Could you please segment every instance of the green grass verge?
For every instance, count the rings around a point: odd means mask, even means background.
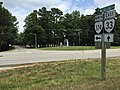
[[[51,47],[39,48],[39,50],[73,50],[71,51],[80,50],[95,50],[95,46],[70,46],[66,47],[68,46],[65,46],[61,47]],[[120,47],[120,46],[111,46],[110,50],[111,49],[119,49]]]
[[[49,47],[43,48],[39,48],[39,50],[95,50],[95,47],[93,46],[70,46],[66,47],[68,46],[64,46],[62,47]]]
[[[91,59],[79,60],[75,60],[56,62],[42,63],[36,64],[32,66],[14,69],[12,70],[0,71],[0,90],[119,90],[120,88],[120,58],[110,58],[108,59],[107,60],[107,76],[105,81],[101,81],[100,78],[100,59]]]
[[[112,46],[111,49],[120,49],[120,46]]]

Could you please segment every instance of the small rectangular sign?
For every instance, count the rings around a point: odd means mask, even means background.
[[[103,19],[103,14],[102,14],[95,16],[95,21],[102,21]]]
[[[105,20],[106,19],[115,18],[116,14],[116,11],[114,10],[110,10],[112,11],[107,11],[104,15]]]
[[[96,42],[101,42],[102,40],[102,35],[100,33],[99,35],[95,35],[94,40]]]
[[[104,42],[113,42],[113,36],[115,35],[111,34],[105,34]]]
[[[115,4],[111,4],[113,5],[110,5],[106,7],[100,9],[101,12],[105,12],[115,9]]]

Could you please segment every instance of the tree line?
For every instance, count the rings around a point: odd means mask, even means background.
[[[13,13],[11,13],[1,5],[4,3],[0,2],[0,51],[7,50],[8,50],[10,45],[15,44],[17,36],[18,28],[17,23],[18,25],[17,18],[16,17],[11,14]]]
[[[94,14],[92,15],[86,15],[86,16],[82,14],[81,16],[80,11],[76,10],[71,13],[69,13],[63,14],[63,12],[57,8],[52,8],[49,10],[48,10],[44,7],[38,10],[35,10],[26,17],[25,19],[24,32],[20,34],[24,40],[23,40],[19,43],[23,44],[28,45],[34,45],[35,43],[34,38],[35,38],[33,34],[30,33],[32,33],[36,34],[37,38],[38,42],[37,40],[38,45],[44,46],[52,44],[53,45],[59,45],[61,41],[63,43],[64,43],[64,39],[68,39],[69,43],[69,45],[73,46],[74,45],[78,46],[81,45],[94,45],[94,23],[95,23],[94,19],[95,15],[97,15],[101,13],[99,8],[96,9]],[[120,14],[116,13],[117,20],[116,21],[116,26],[114,42],[113,44],[116,45],[120,45],[120,26],[119,21],[120,23]]]
[[[69,43],[69,45],[73,46],[74,45],[94,45],[94,15],[88,15],[84,16],[83,14],[81,15],[80,16],[80,12],[76,10],[71,13],[69,13],[63,14],[63,12],[57,8],[51,8],[51,10],[48,10],[44,7],[38,10],[35,10],[31,13],[25,18],[24,32],[20,34],[20,37],[22,37],[21,44],[30,45],[34,45],[35,43],[34,38],[35,38],[33,34],[36,34],[37,38],[37,41],[38,45],[42,46],[51,45],[59,45],[61,41],[63,43],[64,43],[64,39],[68,39]]]
[[[56,8],[52,8],[49,10],[46,9],[46,7],[42,7],[42,8],[38,10],[34,10],[28,15],[26,17],[24,21],[25,22],[24,29],[23,33],[18,34],[18,28],[17,23],[18,25],[17,18],[14,16],[6,9],[0,5],[0,17],[1,15],[0,24],[0,50],[4,49],[8,49],[9,45],[9,44],[13,44],[28,45],[32,47],[36,46],[35,45],[35,35],[37,39],[37,44],[41,47],[50,46],[48,45],[56,46],[60,45],[61,42],[64,43],[64,39],[68,39],[69,43],[69,45],[73,46],[73,45],[77,46],[82,45],[94,45],[94,23],[95,23],[94,19],[95,15],[101,14],[100,13],[100,9],[98,8],[96,9],[94,14],[90,15],[84,15],[79,12],[81,11],[75,10],[73,12],[64,14],[63,13],[60,9]],[[114,42],[113,44],[116,45],[120,45],[120,14],[116,13],[116,26]]]

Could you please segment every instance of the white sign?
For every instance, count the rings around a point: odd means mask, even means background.
[[[112,32],[114,28],[115,24],[115,19],[108,19],[110,20],[105,20],[104,25],[105,31],[108,33]]]
[[[95,21],[102,21],[103,19],[103,14],[102,14],[95,16]]]
[[[100,22],[96,22],[94,28],[95,26],[95,31],[97,34],[101,33],[101,32],[103,28],[103,22],[101,20]]]
[[[98,34],[100,35],[95,35],[94,40],[96,42],[101,42],[102,36],[103,35]]]
[[[115,35],[111,34],[105,34],[105,36],[104,41],[107,42],[113,42],[113,36]]]
[[[114,10],[110,10],[112,11],[108,11],[104,14],[104,18],[107,19],[114,18],[116,15],[116,11]]]

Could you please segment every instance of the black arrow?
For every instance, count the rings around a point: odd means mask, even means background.
[[[108,36],[107,38],[108,42],[110,40],[110,36]]]
[[[96,37],[96,40],[101,39],[101,37]]]

